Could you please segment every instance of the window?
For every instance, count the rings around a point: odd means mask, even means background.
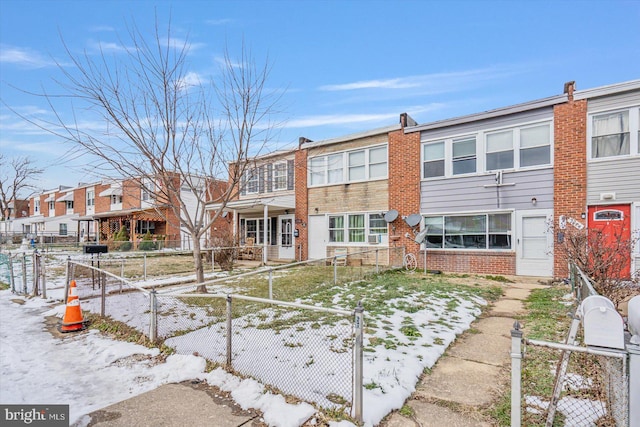
[[[332,184],[339,183],[343,182],[343,154],[335,154],[327,156],[328,166],[328,183]]]
[[[73,209],[74,205],[74,202],[72,201],[66,201],[66,209],[71,210],[69,209]]]
[[[52,201],[48,202],[48,207],[49,211],[55,211],[55,201]]]
[[[426,237],[426,248],[463,249],[511,249],[511,213],[498,213],[494,214],[454,215],[446,216],[424,216],[425,225],[428,229]]]
[[[246,238],[253,238],[256,245],[264,243],[264,219],[241,219],[241,232],[244,236],[246,242]],[[272,220],[267,221],[267,236],[270,242],[274,242],[274,237],[272,234]]]
[[[37,213],[40,211],[40,201],[39,199],[35,199],[34,204],[34,212]]]
[[[67,225],[66,223],[63,223],[59,224],[59,235],[62,236],[66,236],[67,234]]]
[[[365,242],[365,227],[364,214],[357,214],[355,215],[349,215],[349,242]]]
[[[545,164],[550,164],[550,128],[548,124],[520,129],[520,167],[524,167]]]
[[[369,150],[369,178],[383,178],[387,176],[387,146],[375,148]]]
[[[513,130],[509,130],[488,134],[486,136],[486,171],[514,168]]]
[[[619,221],[623,220],[624,218],[623,212],[619,210],[605,210],[599,211],[594,213],[594,221],[610,221],[614,220]]]
[[[452,145],[453,151],[452,155],[453,175],[475,173],[476,171],[476,137],[459,140],[454,140]]]
[[[246,177],[246,193],[258,193],[259,179],[259,174],[257,168],[252,168],[247,172]]]
[[[344,216],[340,215],[341,216],[329,216],[329,242],[344,242]]]
[[[320,185],[325,183],[325,178],[326,174],[325,167],[326,156],[318,157],[310,159],[310,185]]]
[[[593,117],[592,125],[592,141],[591,146],[592,154],[592,158],[598,158],[625,155],[630,154],[629,110],[621,112],[609,113],[598,115]]]
[[[444,148],[445,144],[442,140],[441,142],[432,143],[424,145],[423,154],[423,178],[440,177],[445,175],[445,157]]]
[[[122,195],[111,195],[111,204],[121,204],[122,202]]]
[[[371,179],[383,179],[387,177],[388,162],[387,157],[387,145],[346,152],[342,152],[316,157],[309,159],[309,186],[315,186],[331,184],[337,184],[345,182],[352,182],[365,181]]]
[[[155,234],[155,222],[151,221],[137,220],[135,230],[136,234]]]
[[[155,183],[148,180],[145,180],[141,190],[141,197],[142,201],[146,201],[149,202],[153,201],[156,188]]]
[[[87,190],[86,195],[86,205],[87,207],[94,206],[95,204],[95,194],[94,190]]]
[[[387,224],[382,214],[369,214],[369,234],[388,234],[388,229]]]
[[[349,170],[348,174],[349,178],[349,181],[353,181],[364,180],[366,177],[365,170],[365,151],[363,150],[349,153]]]
[[[287,189],[287,164],[288,163],[284,162],[274,164],[273,177],[273,182],[274,190],[283,190]]]

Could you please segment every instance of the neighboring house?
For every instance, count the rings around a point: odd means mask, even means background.
[[[637,80],[603,87],[575,92],[574,96],[575,102],[586,104],[586,177],[587,227],[604,230],[610,240],[640,238],[640,80]],[[640,243],[635,246],[633,254],[620,277],[629,277],[630,273],[640,274]]]
[[[7,210],[2,213],[0,220],[0,235],[6,237],[10,240],[15,235],[19,236],[24,233],[25,226],[28,225],[29,207],[29,200],[18,199],[9,201]],[[4,239],[0,239],[0,241],[4,241]]]
[[[237,188],[238,196],[227,203],[223,213],[224,221],[229,221],[236,241],[241,245],[252,244],[259,247],[255,252],[265,262],[269,260],[294,260],[300,256],[296,246],[295,227],[295,193],[294,184],[299,177],[295,174],[301,169],[295,164],[295,150],[288,151],[279,151],[251,159],[248,164]],[[222,209],[222,204],[214,201],[206,207],[212,213]],[[218,232],[217,228],[212,230],[212,236]]]
[[[24,225],[24,233],[34,235],[40,242],[44,242],[48,239],[61,238],[72,238],[75,236],[73,218],[79,216],[75,213],[74,194],[74,187],[59,186],[57,189],[46,191],[31,198],[29,204],[29,219]]]
[[[320,259],[333,256],[338,248],[351,253],[389,247],[389,228],[384,216],[391,207],[389,201],[390,156],[389,149],[389,133],[401,129],[400,124],[364,132],[316,142],[303,138],[296,154],[296,163],[304,168],[296,180],[296,227],[300,233],[302,259]],[[376,253],[372,252],[368,257],[374,258]],[[402,120],[407,120],[407,116],[402,114]]]

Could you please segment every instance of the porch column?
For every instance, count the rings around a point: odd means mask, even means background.
[[[233,212],[233,233],[234,241],[239,245],[240,241],[241,236],[239,236],[239,230],[238,213],[235,209],[231,212]]]
[[[268,236],[268,205],[264,205],[263,229],[263,254],[262,252],[263,260],[263,264],[265,264],[266,266],[267,260]]]

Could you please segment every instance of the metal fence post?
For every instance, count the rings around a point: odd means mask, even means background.
[[[157,292],[154,288],[150,293],[150,324],[149,337],[152,342],[155,342],[157,339]]]
[[[376,256],[376,274],[379,274],[379,249],[376,248],[375,254]]]
[[[46,285],[46,260],[45,256],[41,255],[40,260],[40,267],[42,280],[41,281],[42,294],[42,298],[46,299],[47,298]]]
[[[511,387],[511,427],[521,427],[521,380],[522,358],[522,333],[519,322],[516,320],[511,331]]]
[[[146,252],[143,256],[143,275],[145,282],[147,279],[147,256]]]
[[[105,317],[106,309],[106,276],[103,272],[99,272],[99,278],[101,282],[101,317]]]
[[[273,268],[269,269],[269,280],[268,278],[269,285],[269,299],[273,299],[273,288],[272,290],[273,284]]]
[[[211,262],[212,272],[215,272],[215,248],[212,248],[211,253]]]
[[[226,302],[226,322],[227,326],[226,331],[226,365],[227,369],[232,369],[232,299],[231,295],[227,295]]]
[[[13,261],[11,255],[11,253],[8,254],[9,273],[9,277],[12,293],[16,293],[15,282],[15,280],[13,268]]]
[[[358,422],[362,422],[363,418],[363,310],[362,301],[359,301],[357,307],[355,308],[354,325],[355,340],[354,351],[354,395],[353,399],[354,417]]]
[[[27,295],[27,289],[28,289],[27,285],[27,281],[26,260],[26,255],[24,252],[22,255],[22,276],[23,290],[23,294]]]
[[[38,254],[36,249],[32,256],[32,277],[33,287],[32,294],[34,297],[39,295],[39,275],[40,277],[39,268],[39,259]]]

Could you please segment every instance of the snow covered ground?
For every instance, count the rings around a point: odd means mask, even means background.
[[[162,384],[196,378],[203,379],[232,393],[232,397],[244,408],[254,407],[263,411],[265,421],[272,426],[296,426],[314,414],[313,407],[305,403],[282,409],[286,404],[282,396],[265,393],[263,385],[253,380],[241,380],[222,371],[204,372],[205,359],[194,355],[191,347],[186,354],[169,356],[163,363],[159,360],[157,351],[138,345],[110,340],[93,330],[59,339],[45,330],[45,316],[62,316],[65,306],[53,300],[62,298],[63,286],[59,279],[48,284],[48,301],[38,298],[28,299],[14,295],[9,291],[0,291],[0,372],[2,380],[0,399],[1,403],[70,404],[71,421],[82,425],[89,422],[85,414],[153,389]],[[369,317],[366,321],[368,332],[365,336],[364,375],[364,420],[366,425],[375,425],[389,412],[400,407],[415,389],[417,381],[424,369],[432,367],[456,336],[465,330],[479,313],[484,301],[476,297],[449,295],[436,297],[417,294],[401,301],[389,300],[390,314]],[[322,366],[319,362],[306,365],[305,380],[316,384],[318,396],[326,396],[325,384],[337,366],[350,366],[351,353],[323,350],[314,348],[314,358],[319,361],[326,356],[335,357],[334,366]],[[252,339],[238,339],[233,352],[246,357],[238,357],[238,366],[252,366],[258,354],[262,362],[278,358],[277,353],[251,348],[257,341]],[[148,325],[123,313],[109,312],[112,317],[142,329]],[[169,343],[179,348],[185,340],[198,341],[194,336],[204,333],[202,329],[171,339]],[[336,335],[335,324],[312,328],[316,338]],[[310,348],[303,335],[297,334],[296,345],[286,347],[292,354]],[[266,329],[259,332],[281,342],[286,332]],[[286,391],[287,383],[279,383],[276,375],[268,377],[268,383]],[[345,285],[336,301],[349,301],[349,288]],[[295,372],[298,368],[292,362],[291,366],[279,366],[278,372]],[[88,300],[81,308],[97,311]],[[202,348],[197,354],[207,355],[207,348]],[[25,301],[21,305],[11,300]],[[242,328],[250,334],[252,328]]]

